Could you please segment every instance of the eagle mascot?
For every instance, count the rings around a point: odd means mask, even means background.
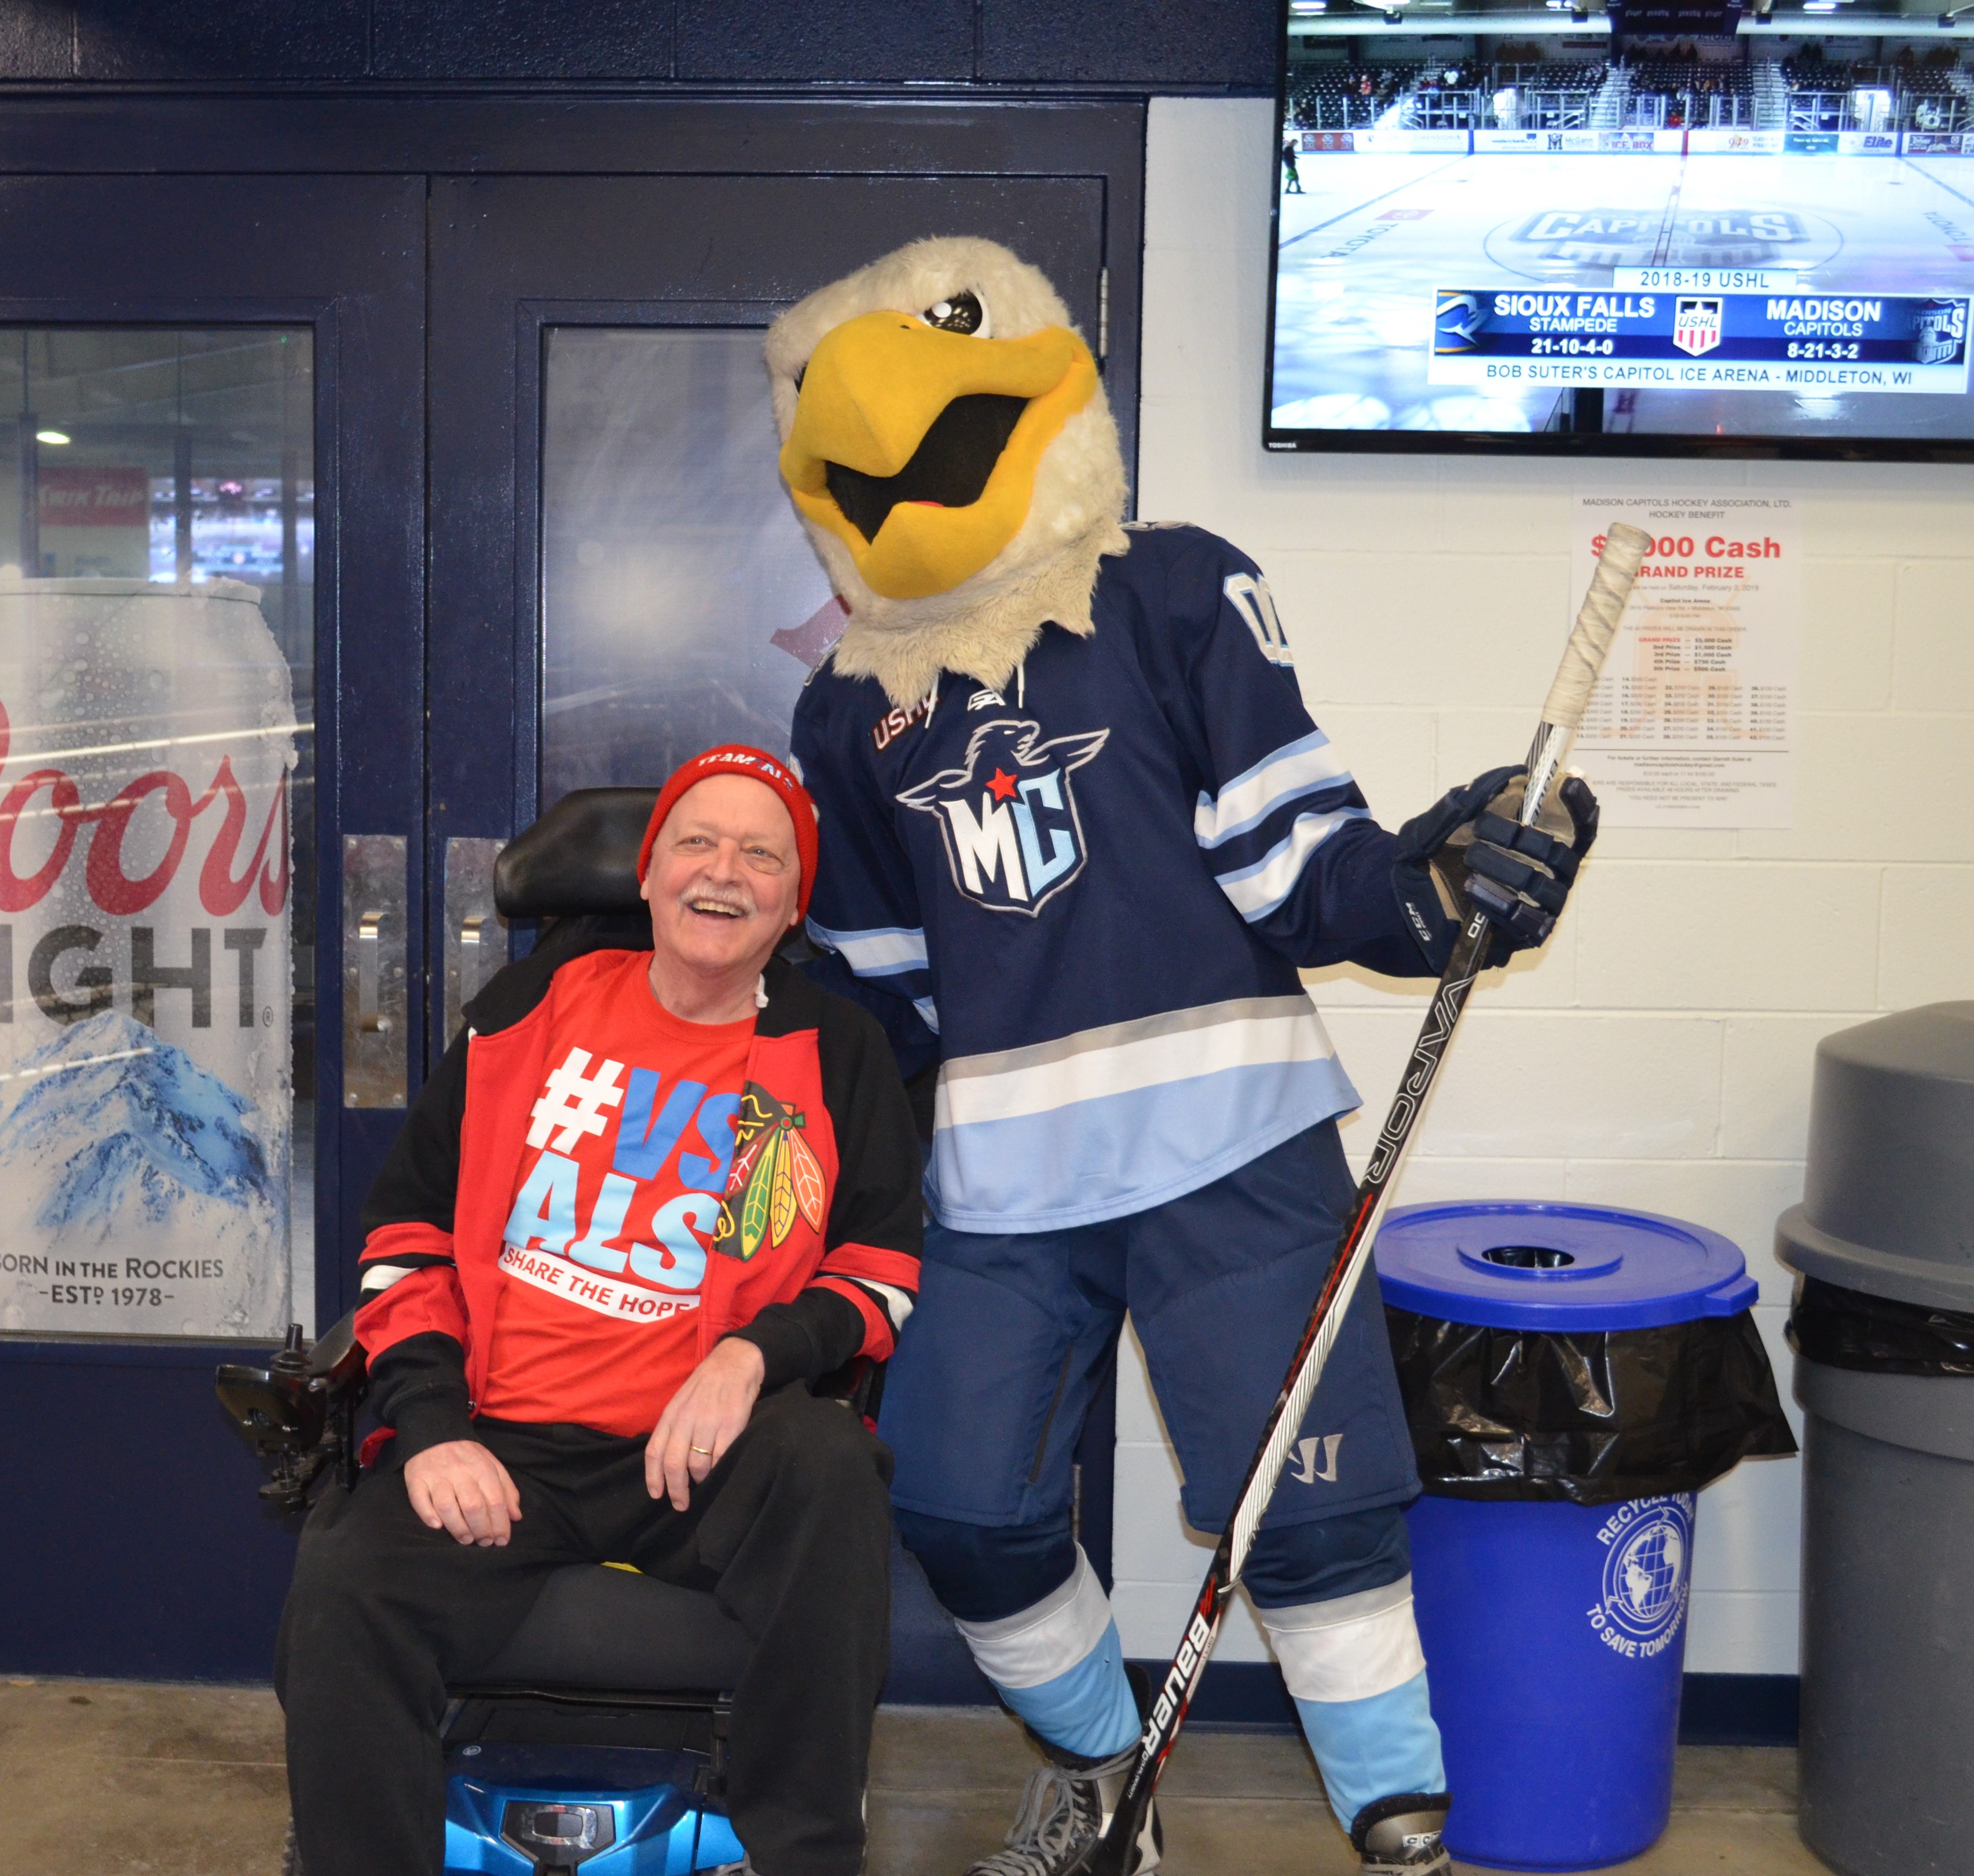
[[[1222,1528],[1354,1195],[1336,1122],[1359,1104],[1298,972],[1349,959],[1389,975],[1436,975],[1449,952],[1470,881],[1487,882],[1497,913],[1493,961],[1546,939],[1595,829],[1595,803],[1579,781],[1543,832],[1511,829],[1521,772],[1494,770],[1389,833],[1303,705],[1287,641],[1260,569],[1228,543],[1192,526],[1126,523],[1127,478],[1097,362],[1049,280],[1005,248],[980,238],[920,240],[813,294],[778,319],[766,343],[786,487],[848,613],[846,626],[797,705],[792,749],[819,812],[821,860],[808,928],[821,976],[880,1016],[907,1076],[935,1077],[923,1287],[889,1373],[882,1430],[897,1455],[894,1500],[902,1534],[985,1673],[1042,1752],[1005,1845],[969,1876],[1065,1876],[1082,1868],[1133,1762],[1140,1713],[1105,1590],[1075,1540],[1072,1452],[1129,1310],[1183,1474],[1186,1519],[1205,1532]],[[1244,1574],[1330,1793],[1367,1872],[1445,1874],[1444,1769],[1412,1610],[1404,1506],[1418,1489],[1374,1276],[1356,1294]],[[1161,1855],[1155,1815],[1137,1846],[1140,1872]]]

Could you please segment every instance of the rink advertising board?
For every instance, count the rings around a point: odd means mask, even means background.
[[[1431,384],[1799,391],[1818,395],[1834,389],[1910,395],[1960,395],[1967,391],[1969,302],[1966,298],[1820,294],[1803,293],[1566,291],[1442,288],[1435,294],[1433,356],[1428,376]]]
[[[1974,133],[1809,131],[1706,127],[1626,130],[1418,129],[1398,125],[1330,131],[1290,131],[1287,136],[1300,154],[1378,153],[1726,155],[1870,156],[1958,156],[1974,154]]]

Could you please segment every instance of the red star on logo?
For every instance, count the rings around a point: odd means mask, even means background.
[[[1015,779],[998,767],[989,784],[991,792],[997,800],[1012,800],[1017,792]]]

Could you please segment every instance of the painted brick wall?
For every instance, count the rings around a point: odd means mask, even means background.
[[[1786,1387],[1788,1277],[1772,1259],[1772,1221],[1799,1196],[1812,1050],[1820,1036],[1876,1013],[1974,991],[1974,470],[1854,465],[1603,464],[1269,455],[1258,444],[1271,156],[1271,107],[1262,101],[1157,99],[1150,106],[1139,512],[1215,528],[1255,556],[1271,579],[1313,713],[1345,752],[1380,818],[1395,825],[1449,786],[1521,753],[1573,608],[1566,526],[1572,487],[1657,490],[1749,487],[1802,497],[1808,543],[1794,829],[1788,831],[1612,831],[1605,836],[1552,945],[1477,995],[1421,1130],[1398,1198],[1566,1197],[1662,1210],[1723,1231],[1742,1246],[1762,1286],[1758,1317]],[[1796,1668],[1799,1468],[1794,1461],[1746,1464],[1702,1498],[1688,1670],[1789,1674]],[[1127,1360],[1121,1402],[1115,1570],[1126,1653],[1167,1655],[1208,1554],[1180,1526],[1174,1467],[1138,1364]],[[1374,1115],[1381,1114],[1419,1019],[1418,991],[1347,969],[1311,977],[1340,1053]],[[1223,1655],[1258,1659],[1262,1639],[1245,1612],[1230,1626]],[[1344,1136],[1359,1164],[1377,1120],[1358,1116]]]

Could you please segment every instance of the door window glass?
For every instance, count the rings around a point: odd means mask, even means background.
[[[546,356],[543,479],[543,684],[541,799],[545,808],[575,787],[659,783],[680,761],[716,743],[741,740],[783,754],[801,684],[839,632],[843,615],[783,491],[759,330],[602,328],[552,328]]]
[[[0,331],[0,1182],[8,1222],[0,1245],[0,1333],[260,1339],[313,1312],[313,380],[310,333],[263,327],[192,331],[63,328]]]

